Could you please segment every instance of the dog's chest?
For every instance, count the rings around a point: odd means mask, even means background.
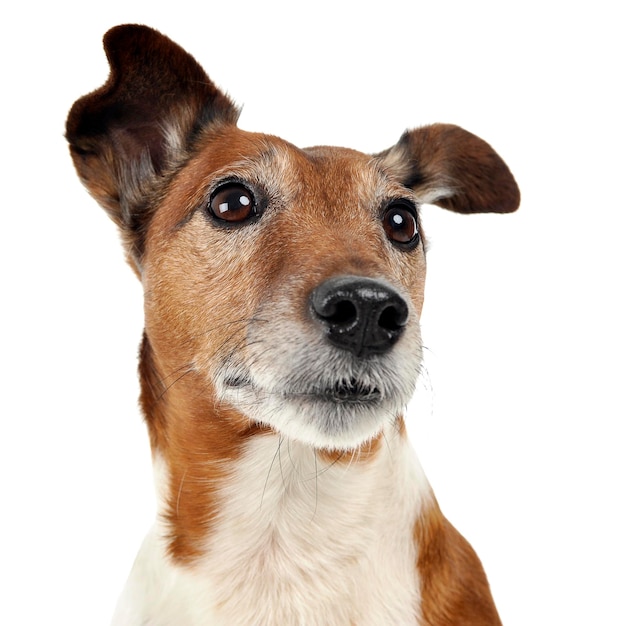
[[[418,599],[417,590],[416,553],[412,533],[417,505],[415,495],[404,493],[404,497],[394,498],[405,471],[402,458],[395,459],[401,466],[394,468],[389,450],[381,450],[380,458],[363,461],[321,462],[310,450],[284,446],[271,439],[253,445],[234,482],[226,491],[222,524],[208,543],[206,570],[214,580],[215,602],[224,608],[225,623],[258,624],[395,624],[414,623]],[[395,472],[396,487],[387,482]]]
[[[399,449],[381,451],[379,459],[333,463],[319,461],[310,450],[278,445],[278,441],[268,438],[252,443],[242,463],[223,492],[223,506],[214,532],[207,539],[204,558],[193,568],[176,568],[168,573],[171,602],[160,610],[165,614],[171,605],[179,607],[189,616],[185,622],[177,612],[178,624],[245,625],[368,626],[416,624],[419,613],[419,580],[416,567],[417,552],[413,537],[414,522],[427,487],[417,468],[410,463],[412,451]]]

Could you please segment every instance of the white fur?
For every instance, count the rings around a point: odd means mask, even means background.
[[[205,555],[192,566],[177,565],[167,556],[163,536],[168,529],[158,522],[145,540],[119,604],[113,623],[117,626],[351,626],[415,625],[419,617],[419,584],[413,535],[416,518],[431,496],[430,488],[407,440],[388,425],[381,450],[372,458],[334,463],[319,460],[310,447],[271,435],[262,435],[251,440],[231,479],[223,486],[220,517],[206,541]],[[162,463],[157,460],[157,473],[167,480]]]

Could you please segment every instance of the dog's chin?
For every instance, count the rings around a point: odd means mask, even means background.
[[[402,410],[402,403],[386,397],[382,390],[355,380],[339,381],[328,388],[266,391],[254,384],[248,377],[236,376],[225,379],[219,387],[221,398],[243,413],[252,421],[269,427],[284,437],[321,449],[334,450],[354,450],[377,436],[387,423],[393,423]]]

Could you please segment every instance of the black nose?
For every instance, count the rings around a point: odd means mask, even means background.
[[[320,285],[311,293],[310,300],[314,317],[323,323],[329,341],[338,347],[349,351],[359,357],[366,357],[387,352],[402,334],[408,318],[408,307],[401,295],[388,285],[377,280],[358,276],[338,276],[327,280]]]

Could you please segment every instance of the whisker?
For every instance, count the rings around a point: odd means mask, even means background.
[[[179,505],[181,497],[182,492],[183,484],[185,480],[187,472],[187,469],[185,469],[179,485],[176,504],[176,516],[178,519],[179,515]]]
[[[347,450],[342,450],[340,454],[330,463],[316,473],[316,477],[320,476],[328,471],[342,460],[347,453]]]
[[[287,450],[291,466],[294,471],[300,482],[303,482],[301,473],[299,469],[296,465],[293,459],[293,457],[291,451],[291,441],[289,438],[287,441]]]
[[[281,451],[283,439],[284,439],[282,435],[280,437],[278,449],[278,453],[279,465],[283,487],[285,490],[287,487],[285,476],[283,471],[282,458]]]
[[[181,380],[187,375],[193,371],[193,367],[188,364],[186,370],[168,385],[164,388],[162,392],[156,399],[157,402],[163,399],[166,393],[177,383]],[[182,367],[175,371],[180,372],[185,366]]]
[[[261,510],[263,505],[264,496],[267,488],[271,473],[275,462],[280,453],[280,449],[283,441],[283,437],[279,437],[279,439],[277,447],[268,470],[263,489],[261,499],[259,510]],[[282,474],[282,467],[281,472]]]
[[[196,333],[188,337],[183,344],[187,343],[206,336],[218,331],[224,330],[224,328],[239,325],[243,328],[254,323],[267,323],[269,320],[257,317],[243,317],[241,318],[222,322],[205,329],[201,333]]]
[[[317,512],[318,502],[318,481],[319,477],[318,470],[318,461],[316,452],[313,450],[314,463],[315,471],[314,473],[315,477],[315,502],[314,507],[313,514],[310,521],[312,522],[315,518]]]

